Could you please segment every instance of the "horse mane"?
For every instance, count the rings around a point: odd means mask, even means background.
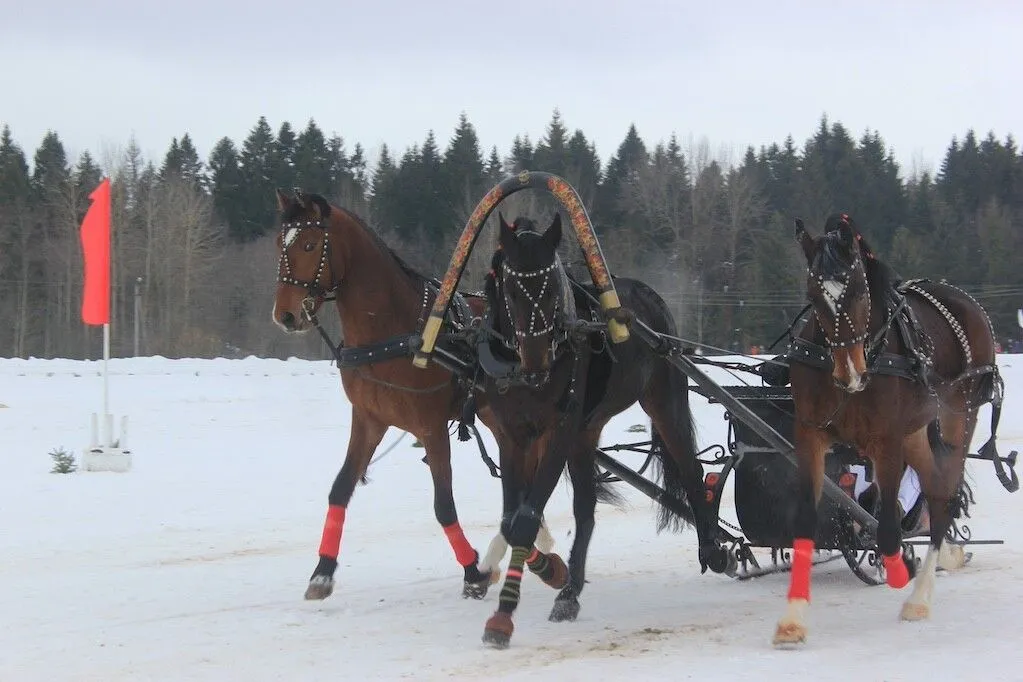
[[[368,234],[379,249],[390,255],[402,271],[413,280],[416,284],[421,285],[429,280],[426,277],[412,267],[395,252],[360,216],[345,208],[332,206],[321,194],[306,194],[305,196],[320,209],[322,215],[327,218],[336,209],[354,222]],[[289,203],[281,217],[281,222],[289,222],[297,219],[308,209],[299,202],[294,201]]]

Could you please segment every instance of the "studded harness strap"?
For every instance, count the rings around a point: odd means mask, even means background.
[[[853,300],[847,300],[852,290],[847,283],[836,297],[826,285],[822,274],[815,275],[817,282],[824,296],[830,301],[835,313],[835,321],[833,331],[829,334],[827,328],[815,306],[813,310],[818,323],[824,334],[827,345],[832,348],[844,348],[863,343],[869,336],[868,325],[864,325],[863,331],[858,331],[848,313],[848,307],[856,300],[866,298],[869,302],[870,292],[862,259],[857,253],[853,268],[861,274],[864,282],[865,290]],[[845,340],[841,340],[841,329],[843,321],[848,328],[852,336]]]

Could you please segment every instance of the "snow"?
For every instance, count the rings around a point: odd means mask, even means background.
[[[698,571],[694,532],[656,534],[650,501],[622,484],[630,505],[622,510],[599,505],[580,617],[574,624],[546,621],[556,593],[527,575],[510,650],[486,650],[480,641],[484,623],[496,606],[498,586],[482,602],[461,599],[461,572],[433,516],[430,475],[408,436],[370,468],[370,485],[358,488],[347,515],[335,593],[322,603],[301,599],[314,565],[329,487],[344,455],[350,415],[335,369],[329,363],[292,360],[172,360],[156,357],[110,360],[111,411],[129,415],[132,472],[51,474],[50,450],[62,446],[77,453],[88,443],[90,416],[101,400],[100,362],[0,359],[0,426],[4,434],[0,483],[0,681],[486,679],[490,680],[717,679],[913,680],[970,678],[1023,679],[1017,634],[1023,626],[1023,545],[1018,496],[1004,492],[987,461],[968,463],[977,498],[969,524],[978,539],[1004,538],[1006,545],[976,546],[972,563],[954,574],[938,574],[931,620],[915,624],[898,621],[899,609],[910,591],[864,586],[838,561],[815,568],[808,642],[801,651],[777,651],[769,644],[789,583],[784,573],[746,582]],[[465,532],[481,552],[495,531],[502,493],[472,444],[453,440],[456,503]],[[998,358],[1007,384],[999,451],[1023,448],[1023,356]],[[558,551],[566,557],[573,529],[568,486],[561,484],[547,508]],[[721,408],[693,395],[702,446],[725,439]],[[610,423],[601,443],[634,442],[647,436],[626,430],[648,420],[636,406]],[[973,450],[987,439],[988,407],[984,407]],[[384,448],[403,436],[393,429],[384,439]],[[637,466],[643,456],[624,453],[622,459]],[[484,429],[484,440],[496,458],[493,440]],[[718,380],[740,383],[715,370]],[[729,499],[724,516],[734,522]]]

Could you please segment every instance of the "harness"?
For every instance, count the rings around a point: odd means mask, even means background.
[[[423,394],[438,392],[451,385],[451,380],[422,389],[387,382],[360,371],[366,365],[412,356],[421,342],[421,333],[432,292],[435,298],[439,291],[440,281],[423,279],[423,297],[416,331],[396,335],[378,342],[357,346],[345,346],[343,339],[335,344],[316,316],[318,306],[335,299],[341,280],[331,283],[323,281],[330,257],[329,225],[322,220],[316,221],[297,221],[282,223],[282,248],[278,270],[278,282],[305,288],[307,295],[301,303],[303,316],[313,325],[331,352],[338,370],[355,370],[364,380],[408,393]],[[296,240],[304,229],[322,229],[323,239],[320,257],[313,280],[300,280],[294,276],[287,253],[288,247]],[[444,341],[464,340],[479,320],[475,318],[465,296],[456,291],[445,319],[446,334]],[[470,390],[459,415],[458,438],[462,442],[470,440],[469,428],[473,431],[483,460],[494,477],[500,477],[499,469],[487,452],[475,424],[474,395]],[[472,383],[471,379],[452,370],[453,380]]]
[[[416,331],[396,335],[375,343],[349,347],[345,345],[343,340],[335,343],[321,325],[315,313],[316,308],[323,303],[336,300],[336,292],[341,284],[340,280],[332,283],[323,281],[330,259],[330,246],[328,226],[323,220],[286,222],[281,225],[283,247],[280,254],[278,282],[297,286],[306,290],[307,295],[301,303],[303,315],[315,328],[328,346],[339,369],[350,369],[411,355],[416,349],[413,340],[420,336]],[[300,280],[294,276],[287,250],[304,229],[322,229],[323,238],[320,257],[314,277],[310,280]],[[465,297],[457,291],[447,321],[450,331],[458,332],[468,328],[472,319],[471,309]],[[424,323],[431,291],[435,297],[439,290],[440,281],[424,279],[422,304],[417,323],[418,328]],[[393,387],[415,392],[420,390],[386,384]],[[447,383],[440,386],[427,391],[441,390]]]
[[[888,291],[885,296],[886,318],[875,333],[862,337],[870,339],[866,346],[868,374],[893,376],[922,384],[937,401],[937,394],[931,383],[938,378],[934,365],[934,344],[920,323],[906,297],[907,291],[917,294],[937,311],[950,327],[959,344],[966,369],[950,380],[944,380],[950,385],[985,375],[991,374],[990,386],[981,394],[966,394],[966,410],[990,402],[992,407],[989,439],[979,450],[979,457],[992,461],[998,479],[1009,492],[1017,491],[1019,484],[1014,468],[1015,453],[1006,458],[999,456],[995,442],[1004,392],[1004,382],[995,363],[972,367],[973,355],[965,330],[960,322],[942,302],[922,285],[930,280],[921,278],[903,281]],[[799,363],[830,372],[833,365],[826,335],[823,343],[792,336],[795,320],[789,330],[790,342],[787,352],[780,360]],[[906,353],[893,353],[886,350],[893,328],[906,349]],[[822,427],[828,428],[844,404],[844,400]],[[977,303],[968,293],[957,287],[943,283],[961,293]],[[985,315],[990,329],[990,318]],[[823,334],[824,325],[818,325]]]

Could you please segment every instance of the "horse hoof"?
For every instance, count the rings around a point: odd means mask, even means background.
[[[462,598],[470,598],[478,600],[482,600],[486,595],[491,582],[487,579],[486,579],[481,582],[472,583],[468,582],[463,584]]]
[[[778,624],[773,640],[773,645],[777,648],[792,648],[800,644],[804,644],[806,640],[807,628],[801,623],[783,621]]]
[[[929,605],[925,604],[909,603],[905,603],[902,608],[900,616],[902,620],[912,622],[926,620],[930,618],[930,610]]]
[[[580,611],[580,603],[575,597],[570,599],[562,599],[556,600],[549,618],[550,622],[556,622],[575,621]]]
[[[563,559],[556,553],[547,554],[548,564],[543,571],[537,574],[546,585],[556,590],[561,590],[568,584],[569,576],[568,568]]]
[[[482,640],[485,645],[491,648],[500,649],[507,649],[514,629],[514,625],[510,615],[502,612],[496,612],[486,623]]]
[[[313,577],[310,581],[304,596],[305,600],[324,600],[332,594],[334,586],[334,579],[330,576],[318,575]]]
[[[963,568],[969,561],[972,557],[972,553],[966,552],[962,546],[946,542],[943,544],[939,554],[936,570],[953,571]]]

